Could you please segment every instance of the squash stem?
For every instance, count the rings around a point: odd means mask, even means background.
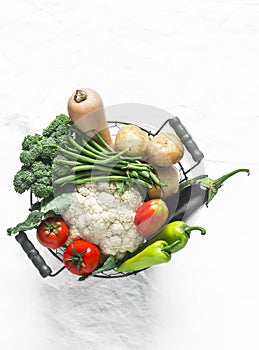
[[[80,103],[86,100],[87,99],[87,95],[85,91],[81,90],[76,90],[76,92],[74,98],[75,102]]]

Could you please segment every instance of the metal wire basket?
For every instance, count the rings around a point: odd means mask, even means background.
[[[198,168],[201,163],[204,156],[191,136],[183,125],[178,117],[173,117],[166,120],[157,130],[138,124],[138,126],[150,136],[153,137],[161,131],[165,132],[172,131],[180,138],[185,148],[185,154],[183,159],[174,166],[178,169],[180,182],[187,180],[190,173]],[[47,264],[42,256],[29,239],[24,231],[20,231],[15,237],[15,238],[39,272],[42,277],[54,277],[61,273],[65,268],[62,257],[64,251],[63,247],[55,250],[48,249],[51,255],[61,263],[61,267],[55,272],[52,271],[51,267]],[[100,278],[119,278],[137,274],[139,272],[120,273],[115,270],[117,269],[111,269],[111,270],[95,274],[93,277]],[[116,121],[109,121],[108,123],[112,136],[115,135],[122,125],[137,124],[135,123]],[[33,203],[32,194],[30,200],[32,205]],[[167,223],[171,221],[170,216]],[[203,167],[199,170],[202,171]]]

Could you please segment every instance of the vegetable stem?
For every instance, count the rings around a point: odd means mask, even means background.
[[[87,93],[85,91],[81,90],[76,90],[76,92],[74,98],[75,102],[80,103],[86,100],[87,98]]]
[[[243,169],[238,169],[228,173],[213,181],[213,184],[218,190],[226,180],[237,173],[242,172],[247,172],[249,176],[250,172],[249,169],[245,169],[241,168]]]
[[[184,228],[184,230],[188,235],[189,237],[189,233],[194,230],[199,230],[201,233],[201,235],[205,235],[206,234],[206,230],[202,227],[198,226],[192,226]]]

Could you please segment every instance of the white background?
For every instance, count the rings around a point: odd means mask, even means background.
[[[1,251],[0,258],[1,296],[0,301],[1,343],[3,348],[67,350],[95,349],[104,350],[150,349],[199,350],[258,349],[259,279],[258,181],[259,84],[259,0],[140,1],[111,1],[10,0],[0,4],[0,137]],[[12,185],[13,174],[20,168],[19,156],[22,139],[28,133],[40,132],[57,114],[66,113],[67,100],[75,89],[80,87],[92,87],[100,93],[106,106],[129,102],[149,104],[179,116],[205,154],[206,173],[213,178],[240,167],[250,168],[251,176],[240,173],[227,182],[207,209],[203,209],[195,222],[207,228],[207,235],[203,237],[195,233],[184,251],[178,253],[170,264],[153,268],[134,277],[115,280],[92,279],[79,284],[67,271],[55,278],[42,279],[13,238],[6,235],[6,228],[15,224],[27,215],[28,194],[19,195],[14,192]],[[49,255],[41,252],[55,269],[55,263]]]

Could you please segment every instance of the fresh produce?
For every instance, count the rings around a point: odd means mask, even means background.
[[[144,238],[148,238],[161,228],[165,223],[168,217],[168,208],[165,202],[161,199],[151,199],[142,204],[138,209],[135,215],[134,222],[136,227],[138,231]]]
[[[194,215],[199,209],[205,205],[208,206],[208,203],[214,198],[218,191],[225,181],[234,175],[240,172],[245,172],[249,174],[249,169],[237,169],[222,176],[214,180],[210,178],[206,175],[202,175],[192,179],[182,182],[180,186],[180,191],[179,196],[177,199],[178,203],[176,208],[170,215],[170,221],[184,220],[185,221]],[[175,200],[174,196],[167,198],[168,201],[173,201]]]
[[[159,186],[155,184],[150,188],[147,189],[147,193],[150,199],[156,198],[160,198],[164,199],[170,196],[171,196],[177,192],[179,188],[179,174],[177,169],[173,166],[169,167],[155,167],[156,172],[159,179],[163,185]]]
[[[151,266],[168,262],[171,260],[171,252],[172,246],[167,243],[166,241],[162,240],[158,240],[148,246],[140,252],[132,257],[126,260],[119,265],[117,269],[118,272],[128,272],[139,271],[151,267]],[[175,242],[178,244],[178,241]]]
[[[58,116],[44,129],[42,134],[26,135],[22,143],[22,151],[20,155],[20,159],[23,165],[19,171],[15,174],[13,182],[15,192],[22,193],[28,190],[35,194],[36,197],[41,198],[47,198],[53,195],[52,178],[52,163],[56,153],[56,147],[53,147],[61,144],[69,132],[71,124],[71,119],[67,116],[63,114]]]
[[[143,203],[143,199],[137,187],[131,186],[122,193],[118,192],[114,182],[94,182],[76,186],[76,191],[71,194],[70,206],[67,211],[63,213],[63,217],[68,224],[70,232],[69,241],[75,240],[79,238],[84,239],[98,245],[101,251],[105,255],[111,255],[119,259],[123,258],[126,252],[134,252],[143,242],[143,238],[138,232],[134,224],[134,216],[139,206]]]
[[[190,237],[190,233],[195,230],[199,230],[203,236],[206,232],[205,229],[199,226],[190,226],[184,222],[182,221],[175,221],[168,224],[160,231],[156,234],[144,244],[141,248],[143,247],[144,248],[149,245],[158,240],[164,240],[170,245],[174,244],[172,248],[171,250],[170,248],[171,253],[174,253],[184,248],[188,241]],[[178,242],[177,244],[175,243]]]
[[[68,209],[70,205],[71,193],[64,193],[54,198],[50,197],[49,199],[44,199],[35,203],[30,209],[30,213],[26,219],[22,222],[18,223],[16,226],[8,228],[7,231],[8,235],[14,234],[23,231],[28,231],[38,227],[41,223],[44,218],[51,217],[55,213],[56,215],[60,215]]]
[[[14,188],[19,194],[28,190],[38,198],[30,207],[30,213],[26,220],[7,230],[9,234],[20,233],[15,237],[44,278],[52,271],[23,232],[35,228],[38,241],[52,252],[59,260],[62,253],[64,266],[72,273],[80,276],[79,281],[102,273],[134,273],[158,264],[170,261],[172,254],[185,247],[190,237],[190,232],[198,230],[205,235],[205,229],[199,226],[189,226],[185,221],[202,206],[212,200],[225,180],[239,172],[249,173],[249,169],[237,169],[215,180],[203,175],[180,183],[179,173],[173,165],[181,160],[184,154],[184,148],[180,139],[173,134],[161,132],[163,125],[153,137],[136,125],[125,125],[120,128],[113,143],[105,116],[102,100],[96,91],[89,89],[78,89],[68,101],[68,116],[63,114],[56,117],[41,134],[29,135],[24,138],[20,158],[22,166],[14,178]],[[58,249],[55,253],[51,249]]]
[[[98,267],[100,260],[100,253],[98,247],[90,242],[83,240],[77,240],[70,243],[67,247],[63,255],[63,260],[64,264],[69,271],[74,274],[79,275],[86,275],[91,273]]]
[[[181,141],[177,136],[173,134],[160,132],[151,139],[148,146],[147,151],[147,156],[151,163],[155,166],[165,167],[169,167],[181,160],[184,154],[184,150],[183,145]]]
[[[146,132],[145,132],[137,126],[136,125],[132,125],[128,124],[130,125],[125,125],[121,127],[119,131],[117,133],[115,139],[115,148],[118,152],[119,151],[127,150],[125,154],[129,156],[145,156],[146,151],[149,143],[149,138]]]
[[[94,90],[89,88],[82,88],[75,91],[68,101],[68,113],[70,117],[77,127],[84,132],[88,132],[94,130],[100,134],[107,144],[112,145],[112,140],[106,119],[103,107],[103,103],[101,98],[99,94]]]
[[[132,183],[136,183],[145,187],[152,187],[153,184],[160,186],[162,185],[156,174],[152,165],[142,162],[140,157],[124,157],[125,150],[121,152],[116,152],[110,148],[101,136],[96,132],[96,137],[100,144],[97,144],[96,141],[90,138],[86,135],[76,140],[71,137],[67,138],[67,144],[63,147],[59,147],[59,153],[68,159],[63,159],[57,158],[55,164],[67,165],[70,166],[70,174],[64,177],[54,176],[58,178],[54,182],[55,185],[60,185],[66,183],[73,183],[77,185],[89,182],[108,181],[115,181],[122,191],[128,187]]]
[[[41,223],[37,228],[37,238],[40,243],[44,246],[51,249],[56,249],[64,245],[66,242],[68,238],[69,234],[69,229],[65,221],[60,217],[49,217],[41,222]]]

